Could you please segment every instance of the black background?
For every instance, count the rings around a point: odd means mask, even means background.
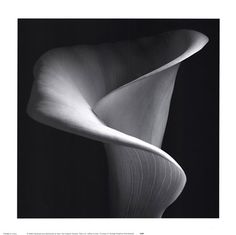
[[[162,32],[175,29],[194,29],[207,35],[210,40],[204,49],[182,63],[179,70],[173,95],[169,117],[162,148],[170,154],[183,168],[187,176],[187,183],[181,195],[164,213],[164,217],[181,218],[219,217],[219,62],[219,20],[215,19],[150,19],[114,20],[110,19],[98,20],[94,19],[88,20],[58,20],[18,19],[18,26],[18,218],[73,218],[77,217],[90,218],[109,217],[107,176],[108,172],[105,152],[102,144],[91,140],[67,133],[41,124],[28,117],[26,113],[26,106],[29,98],[33,80],[32,69],[36,61],[43,53],[52,48],[80,44],[92,44],[155,35]]]

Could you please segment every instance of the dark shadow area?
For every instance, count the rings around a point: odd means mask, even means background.
[[[45,52],[52,48],[82,44],[93,44],[132,39],[147,36],[152,36],[167,31],[177,29],[192,29],[206,34],[210,40],[204,49],[192,57],[183,62],[179,70],[173,95],[170,112],[162,148],[171,155],[183,168],[187,176],[187,183],[184,190],[180,196],[164,213],[164,217],[175,218],[219,218],[219,20],[215,19],[188,19],[174,19],[146,20],[142,19],[122,20],[66,20],[60,19],[56,20],[19,19],[18,24],[18,209],[18,218],[105,218],[109,217],[107,176],[108,172],[105,151],[102,143],[97,142],[57,130],[32,120],[26,113],[26,108],[33,82],[33,67],[37,59]]]

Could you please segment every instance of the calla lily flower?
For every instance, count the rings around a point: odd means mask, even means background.
[[[168,117],[169,110],[176,77],[180,64],[185,60],[203,48],[208,41],[207,37],[201,33],[191,30],[176,30],[151,37],[143,38],[132,41],[125,41],[95,45],[81,45],[50,50],[37,61],[34,70],[34,82],[27,111],[32,118],[39,122],[61,130],[103,142],[106,149],[109,166],[111,217],[161,217],[167,207],[175,201],[182,191],[186,182],[186,176],[180,165],[167,153],[161,149],[162,142]]]

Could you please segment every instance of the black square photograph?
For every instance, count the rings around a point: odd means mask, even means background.
[[[219,218],[219,19],[97,19],[18,19],[18,146],[17,169],[17,218]]]

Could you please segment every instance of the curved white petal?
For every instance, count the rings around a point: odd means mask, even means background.
[[[50,51],[40,58],[34,69],[35,80],[28,106],[28,112],[31,117],[40,122],[62,130],[104,142],[108,153],[108,159],[110,168],[112,216],[125,217],[160,217],[164,211],[180,194],[186,181],[185,175],[182,169],[174,159],[160,149],[168,116],[169,108],[176,75],[181,62],[201,49],[209,41],[206,36],[198,32],[190,30],[177,30],[154,37],[139,39],[133,42],[129,41],[96,45],[83,45],[67,48],[61,48]]]

